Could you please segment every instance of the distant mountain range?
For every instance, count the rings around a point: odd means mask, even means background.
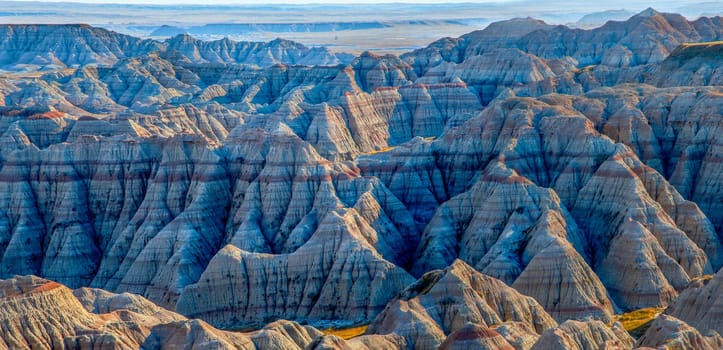
[[[44,68],[60,68],[73,66],[98,65],[112,65],[122,59],[157,52],[179,51],[195,62],[217,62],[256,65],[264,67],[276,64],[331,65],[347,63],[351,60],[352,56],[344,54],[334,54],[324,48],[310,48],[294,42],[279,39],[267,43],[259,42],[235,42],[227,39],[210,42],[203,42],[184,35],[180,35],[164,42],[138,38],[86,25],[1,25],[0,32],[3,38],[0,42],[0,67],[11,70],[25,67]]]
[[[411,21],[404,21],[382,22],[377,21],[361,22],[323,22],[301,23],[222,23],[208,24],[201,26],[181,27],[165,25],[159,27],[151,31],[149,36],[154,37],[166,37],[175,36],[180,34],[201,35],[223,35],[246,34],[256,32],[273,32],[277,33],[292,32],[329,32],[372,29],[387,28],[393,24],[398,25],[420,25],[439,22],[450,24],[456,24],[460,25],[469,21],[448,20],[440,21]]]

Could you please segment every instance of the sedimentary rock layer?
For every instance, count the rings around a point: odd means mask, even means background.
[[[723,199],[719,140],[723,94],[719,86],[720,44],[678,44],[720,39],[721,18],[687,19],[647,10],[624,22],[611,22],[592,30],[573,30],[531,19],[505,21],[457,39],[445,39],[401,57],[366,53],[352,59],[282,40],[267,43],[203,42],[182,35],[163,43],[140,40],[85,26],[5,26],[0,87],[0,275],[37,274],[73,287],[103,288],[118,295],[95,289],[58,290],[62,304],[78,306],[64,325],[76,322],[95,330],[109,320],[94,313],[145,315],[137,330],[101,330],[127,345],[153,348],[197,338],[196,346],[249,347],[267,346],[332,348],[510,346],[516,349],[550,346],[630,348],[633,344],[618,327],[606,327],[620,311],[672,305],[668,313],[682,321],[660,320],[685,345],[701,339],[685,322],[710,343],[709,331],[718,331],[715,297],[720,277],[701,283],[723,266]],[[255,326],[286,318],[322,325],[357,325],[375,320],[366,336],[348,341],[282,321],[255,335],[221,332],[209,325],[232,327]],[[649,344],[663,345],[664,333],[650,333]],[[61,316],[37,312],[37,324]],[[158,306],[205,319],[187,320]],[[38,308],[29,293],[27,309]]]
[[[443,270],[435,270],[424,275],[416,282],[403,291],[400,296],[389,304],[367,329],[367,334],[397,334],[405,337],[409,346],[418,349],[434,349],[445,344],[451,347],[465,339],[472,334],[478,343],[487,341],[502,348],[509,347],[505,338],[491,329],[515,322],[525,325],[521,327],[534,337],[548,328],[554,327],[556,323],[534,299],[520,294],[497,279],[481,274],[460,260],[456,260],[451,266]],[[464,346],[460,342],[457,346]]]
[[[248,333],[237,333],[218,330],[200,320],[189,320],[180,315],[161,308],[140,296],[126,293],[114,294],[101,290],[84,288],[73,291],[61,284],[32,276],[22,276],[0,281],[0,349],[51,349],[56,348],[79,349],[126,349],[130,348],[161,349],[185,348],[190,349],[303,349],[323,333],[314,328],[287,321],[280,321],[269,324],[259,331]]]

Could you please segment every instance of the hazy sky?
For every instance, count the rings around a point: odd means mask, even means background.
[[[353,4],[376,3],[458,3],[508,3],[516,0],[301,0],[303,1],[295,0],[42,0],[34,2],[68,2],[91,3],[107,3],[140,4],[161,4],[166,5],[171,4],[198,4],[217,5],[221,4],[238,5],[284,4]]]

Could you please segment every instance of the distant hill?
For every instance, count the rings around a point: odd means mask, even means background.
[[[620,10],[611,10],[592,13],[586,15],[581,18],[576,22],[571,24],[572,27],[585,28],[591,28],[598,27],[602,25],[611,20],[622,21],[627,19],[634,15],[633,12],[622,9]]]

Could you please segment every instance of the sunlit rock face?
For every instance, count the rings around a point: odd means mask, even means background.
[[[496,332],[478,325],[468,324],[463,328],[453,333],[440,345],[440,349],[468,349],[472,348],[489,349],[511,350],[516,349],[506,341],[503,336]]]
[[[403,291],[398,298],[391,302],[369,327],[367,333],[387,334],[392,333],[405,337],[408,344],[415,349],[435,349],[441,346],[446,347],[462,346],[462,344],[455,344],[473,334],[477,342],[481,342],[485,338],[493,338],[486,341],[495,346],[505,349],[511,348],[505,337],[487,327],[501,327],[505,325],[519,323],[532,337],[536,337],[545,330],[553,327],[557,324],[534,299],[520,294],[497,279],[481,274],[460,260],[456,260],[452,265],[443,270],[436,270],[424,275],[416,282]]]
[[[660,315],[651,325],[644,335],[637,340],[636,346],[643,347],[662,348],[705,349],[719,349],[723,343],[723,339],[717,332],[709,336],[703,336],[699,330],[674,317],[667,315]]]
[[[3,325],[0,329],[0,349],[48,349],[59,348],[82,349],[126,349],[130,348],[161,349],[183,348],[198,349],[214,348],[219,349],[265,349],[270,348],[303,349],[322,332],[308,326],[302,326],[294,322],[280,321],[269,324],[260,331],[243,334],[218,330],[200,320],[189,320],[180,315],[157,306],[143,297],[129,293],[115,294],[102,290],[86,288],[72,290],[63,285],[33,276],[21,276],[0,281],[0,319]]]
[[[0,80],[0,262],[2,331],[7,349],[29,347],[28,339],[36,339],[40,347],[201,348],[427,349],[438,348],[548,349],[552,348],[719,347],[719,290],[723,251],[723,174],[720,143],[723,90],[720,86],[721,43],[694,43],[721,38],[721,18],[688,19],[647,10],[624,22],[610,22],[593,30],[575,30],[528,18],[499,22],[456,39],[444,39],[400,57],[365,53],[353,58],[283,40],[261,43],[198,40],[184,35],[161,42],[137,39],[87,26],[4,26],[0,65],[9,78]],[[613,321],[619,313],[648,307],[668,308],[637,341]],[[325,328],[370,325],[363,336],[347,340],[294,322]],[[247,335],[214,328],[261,330]],[[52,332],[38,333],[47,322]]]
[[[721,291],[723,280],[723,269],[721,269],[709,281],[697,281],[693,283],[681,293],[680,297],[666,311],[666,313],[678,319],[682,322],[687,323],[699,330],[702,334],[707,335],[714,331],[720,334],[723,329],[723,323],[721,320],[721,313],[723,313],[723,301],[721,295]]]
[[[542,349],[591,349],[595,348],[626,349],[632,349],[634,344],[634,339],[617,323],[610,327],[599,321],[593,321],[583,322],[570,320],[563,323],[557,327],[544,332],[538,341],[531,349],[535,350]]]

